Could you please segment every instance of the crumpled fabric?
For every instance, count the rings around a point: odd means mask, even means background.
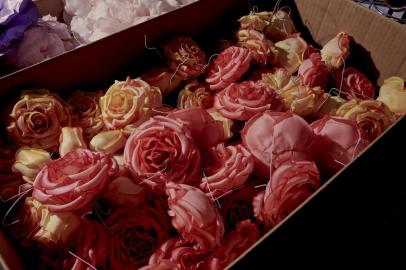
[[[54,17],[47,15],[38,20],[37,26],[32,28],[25,32],[23,40],[10,51],[6,58],[9,63],[19,68],[23,68],[37,63],[49,58],[54,57],[75,48],[79,43],[73,38],[66,25],[57,21],[56,17]]]
[[[64,0],[65,4],[65,10],[64,14],[65,22],[70,23],[71,30],[81,43],[87,43],[92,42],[122,30],[173,10],[187,4],[197,1],[197,0],[109,0]]]

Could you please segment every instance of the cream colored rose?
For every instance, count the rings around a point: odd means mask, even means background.
[[[27,182],[32,184],[39,171],[51,160],[50,154],[47,151],[40,149],[26,147],[22,147],[16,152],[15,159],[12,170],[17,173],[21,173],[23,179]]]
[[[215,108],[211,108],[206,111],[211,115],[211,116],[214,120],[219,121],[222,123],[224,131],[224,140],[228,140],[229,139],[233,136],[233,131],[232,133],[231,129],[234,123],[233,120],[230,119],[225,117],[218,112]]]
[[[262,74],[262,79],[258,82],[270,88],[275,90],[278,93],[280,93],[283,87],[284,87],[289,83],[291,75],[289,73],[286,69],[282,68],[278,68],[272,73],[266,73]]]
[[[330,116],[336,115],[336,112],[340,106],[347,102],[348,101],[344,99],[339,96],[333,96],[327,93],[324,93],[322,98],[321,98],[316,106],[316,110],[312,114],[318,118],[321,118],[326,115],[332,115]]]
[[[385,80],[383,84],[380,89],[378,100],[386,104],[392,112],[402,115],[406,113],[406,87],[405,83],[403,79],[399,77],[394,76]]]
[[[126,207],[137,208],[145,202],[147,196],[145,190],[138,184],[134,183],[131,178],[121,176],[116,178],[110,182],[103,194],[102,197],[112,204],[116,206],[121,206]]]
[[[149,118],[152,108],[162,105],[162,96],[159,88],[150,86],[147,82],[139,79],[131,79],[128,77],[126,81],[116,81],[108,90],[104,96],[100,98],[100,105],[102,112],[102,117],[107,129],[111,130],[118,129],[122,129],[129,133],[136,127]]]
[[[205,85],[200,83],[196,81],[193,81],[185,86],[180,92],[178,96],[177,105],[178,109],[184,109],[194,107],[200,107],[206,109],[210,109],[213,105],[213,97],[210,92]]]
[[[304,54],[308,46],[306,42],[299,36],[297,35],[275,43],[275,46],[277,50],[277,62],[279,66],[284,68],[291,74],[295,73],[304,59]]]
[[[320,52],[322,59],[330,68],[335,69],[340,68],[346,58],[348,58],[349,54],[350,36],[344,32],[340,32],[333,38],[324,45]]]
[[[61,157],[65,156],[66,154],[72,150],[77,148],[81,148],[86,149],[87,147],[83,137],[83,133],[82,128],[74,127],[63,127],[61,131],[60,140],[59,153]]]
[[[111,153],[113,154],[120,150],[124,148],[127,138],[122,130],[112,130],[110,131],[105,131],[101,132],[95,136],[93,138],[90,142],[89,148],[94,151],[99,151],[107,153]]]

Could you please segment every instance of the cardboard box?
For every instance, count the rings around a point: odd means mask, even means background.
[[[400,176],[402,159],[388,152],[402,153],[406,148],[406,119],[403,117],[360,157],[321,187],[318,191],[284,221],[266,235],[249,251],[242,255],[232,269],[270,269],[277,265],[287,268],[294,265],[313,266],[321,263],[320,257],[348,260],[353,257],[358,260],[364,257],[357,253],[360,248],[369,251],[379,247],[374,241],[378,239],[384,240],[389,237],[387,242],[405,240],[405,226],[400,229],[395,224],[406,224],[397,220],[401,211],[405,210],[406,186],[406,177]],[[136,76],[150,68],[152,58],[158,64],[159,59],[154,51],[146,49],[144,35],[150,48],[156,45],[160,39],[172,34],[188,34],[194,36],[205,47],[231,23],[248,12],[256,4],[260,10],[272,10],[273,2],[264,0],[253,1],[241,0],[202,0],[193,4],[118,33],[55,58],[9,75],[0,79],[1,107],[0,127],[3,133],[7,114],[23,88],[46,88],[62,94],[73,89],[100,88],[104,89],[116,79],[124,79],[127,75]],[[321,45],[341,31],[346,31],[354,38],[355,46],[351,47],[351,57],[347,65],[354,66],[364,72],[377,83],[381,83],[386,77],[396,75],[406,78],[406,27],[381,16],[348,0],[298,0],[282,2],[282,6],[289,5],[295,24],[307,40],[312,40]],[[0,238],[0,253],[6,269],[23,269],[6,240]],[[391,228],[391,232],[386,232],[385,228]]]

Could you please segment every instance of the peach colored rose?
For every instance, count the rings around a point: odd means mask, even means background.
[[[214,102],[214,107],[225,117],[235,120],[241,120],[243,121],[248,120],[257,113],[261,113],[267,110],[279,111],[283,108],[281,100],[277,94],[271,89],[251,81],[247,81],[242,83],[234,83],[230,85],[222,91],[216,94]]]
[[[214,202],[205,195],[201,190],[191,186],[183,184],[178,184],[171,182],[166,185],[166,193],[168,197],[169,214],[172,218],[172,226],[180,233],[183,240],[194,243],[199,250],[206,250],[211,249],[220,244],[224,234],[224,226],[222,218],[216,208]]]
[[[207,110],[207,111],[214,120],[221,122],[223,126],[224,136],[223,140],[225,141],[231,138],[232,138],[233,134],[232,129],[234,123],[233,120],[230,119],[225,117],[221,114],[214,108],[211,108]]]
[[[207,73],[206,80],[210,87],[211,91],[221,90],[225,88],[232,83],[237,82],[249,69],[252,58],[252,54],[248,49],[232,46],[221,52],[219,56],[217,56],[215,60],[211,62]]]
[[[32,184],[34,182],[35,178],[39,172],[47,163],[51,161],[50,155],[47,151],[40,149],[31,148],[23,147],[16,151],[15,157],[15,161],[12,168],[13,172],[21,174],[23,179],[28,183]]]
[[[245,147],[240,144],[226,146],[222,143],[210,149],[204,159],[205,163],[203,167],[203,171],[206,175],[201,179],[200,188],[207,193],[215,197],[217,197],[244,184],[247,180],[254,168],[254,160],[252,155]]]
[[[406,113],[406,86],[402,78],[393,76],[385,80],[379,91],[379,97],[376,99],[386,104],[391,111],[399,115],[402,115]]]
[[[154,189],[163,189],[166,182],[175,181],[179,183],[186,183],[193,182],[200,177],[200,152],[195,143],[191,132],[184,122],[161,116],[155,116],[137,128],[128,139],[124,151],[124,158],[126,164],[137,183],[144,183]]]
[[[173,72],[177,71],[176,72],[185,80],[198,77],[199,75],[203,73],[206,62],[206,55],[192,38],[178,36],[171,39],[164,47],[164,54],[168,61],[168,65]]]
[[[319,53],[312,53],[307,59],[303,61],[299,67],[298,72],[298,76],[300,79],[301,84],[307,85],[310,87],[314,87],[318,86],[323,89],[325,89],[327,85],[329,77],[329,69],[327,65],[322,61]]]
[[[325,44],[321,50],[321,56],[323,61],[332,69],[339,69],[342,65],[344,61],[348,58],[349,54],[350,36],[344,32],[340,32],[332,39]]]
[[[128,77],[126,81],[116,81],[107,91],[104,96],[100,98],[100,106],[104,123],[107,129],[111,130],[116,129],[123,129],[130,134],[133,129],[148,119],[151,113],[151,109],[162,104],[162,98],[160,90],[156,87],[152,87],[147,83],[139,79],[131,79]]]
[[[317,105],[316,105],[312,115],[313,116],[317,118],[321,118],[326,115],[330,115],[332,116],[336,115],[336,112],[340,106],[347,102],[347,101],[339,96],[334,96],[327,93],[324,93],[322,98],[320,98]]]
[[[290,81],[291,76],[287,70],[283,68],[278,68],[273,71],[274,72],[266,73],[262,74],[262,78],[258,81],[259,84],[264,85],[270,88],[275,90],[277,93],[281,93],[281,91]]]
[[[206,85],[196,82],[198,81],[193,81],[184,87],[180,92],[178,96],[177,105],[178,109],[184,109],[192,107],[200,107],[204,109],[210,109],[213,105],[213,98],[211,94],[206,87]]]
[[[107,219],[106,223],[109,228],[107,231],[108,243],[107,249],[109,269],[115,269],[130,270],[137,269],[148,263],[148,259],[161,244],[169,238],[168,231],[169,229],[166,225],[166,223],[162,223],[160,217],[151,213],[152,210],[144,207],[143,210],[136,210],[128,208],[121,208],[117,210]]]
[[[7,128],[10,136],[16,143],[22,146],[26,146],[48,150],[56,150],[58,147],[58,142],[62,126],[70,126],[70,114],[67,106],[65,106],[61,99],[56,96],[51,94],[46,90],[37,90],[35,91],[23,91],[21,99],[16,103],[10,115],[11,119],[11,123]]]
[[[121,176],[116,178],[109,183],[102,195],[103,199],[104,199],[114,206],[129,207],[135,209],[142,205],[146,201],[147,195],[145,190],[138,184],[134,183],[131,178]]]
[[[272,63],[274,59],[273,53],[277,50],[273,47],[273,43],[265,37],[262,33],[255,30],[240,30],[237,34],[238,42],[239,40],[238,46],[246,48],[252,53],[252,56],[255,62],[262,66],[266,66]]]
[[[103,96],[103,92],[100,91],[96,92],[91,92],[75,91],[68,101],[70,106],[70,110],[72,117],[72,125],[76,127],[81,127],[83,130],[83,135],[86,141],[88,141],[99,132],[104,128],[104,123],[102,118],[102,114],[99,103],[99,99]]]
[[[87,148],[87,145],[85,141],[84,141],[82,128],[72,127],[63,127],[61,130],[59,151],[60,156],[62,157],[66,155],[66,154],[74,149],[80,148],[85,149]]]
[[[273,13],[264,11],[264,12],[255,13],[251,13],[248,15],[244,16],[239,19],[240,27],[241,29],[254,30],[261,32],[268,26],[270,22],[270,18],[272,14]]]
[[[375,88],[373,84],[369,80],[366,76],[353,67],[349,67],[344,70],[340,70],[334,73],[335,77],[335,84],[337,89],[339,89],[339,94],[346,99],[349,100],[353,98],[366,99],[375,99]]]
[[[272,227],[276,225],[280,222],[294,210],[314,192],[319,188],[320,182],[319,172],[313,161],[299,161],[292,159],[284,162],[273,172],[266,188],[262,209],[262,216],[266,225]]]
[[[393,123],[395,119],[392,113],[387,106],[383,103],[379,101],[373,100],[365,100],[353,99],[342,105],[337,111],[336,114],[347,119],[351,119],[356,121],[360,128],[362,129],[366,139],[372,142],[375,139],[383,132]]]
[[[277,50],[276,57],[276,61],[278,66],[286,69],[290,75],[291,74],[295,73],[304,59],[305,53],[308,47],[307,43],[298,35],[293,36],[278,42],[274,44]]]
[[[282,10],[279,10],[275,12],[270,16],[270,22],[266,27],[264,30],[266,37],[270,39],[271,41],[275,42],[279,41],[284,40],[293,35],[296,31],[294,24],[289,14]]]
[[[217,247],[213,252],[210,257],[208,262],[210,270],[220,270],[224,269],[255,243],[259,239],[261,235],[256,225],[249,220],[244,220],[237,224],[236,228],[233,231],[229,232],[223,240],[221,246]]]
[[[312,129],[308,123],[301,117],[290,112],[272,112],[268,111],[264,113],[256,115],[247,122],[241,133],[244,146],[253,154],[256,162],[254,172],[263,176],[268,176],[271,169],[277,167],[287,159],[296,159],[311,160],[312,155],[311,150],[314,138],[314,134]]]
[[[123,154],[117,154],[113,156],[113,157],[118,166],[118,172],[117,176],[130,176],[130,173],[128,168],[125,163],[124,156]]]
[[[146,82],[153,87],[159,88],[161,92],[163,97],[167,96],[179,87],[181,83],[183,78],[181,76],[178,72],[172,71],[167,68],[156,68],[158,69],[153,69],[144,74],[140,76],[140,79]]]
[[[110,177],[116,174],[118,170],[117,164],[111,157],[100,152],[93,152],[89,150],[81,149],[75,149],[67,154],[63,157],[48,163],[38,174],[33,184],[34,188],[32,197],[42,203],[53,212],[60,212],[73,211],[84,212],[88,210],[101,191],[106,185]]]
[[[369,143],[368,141],[363,138],[362,131],[355,121],[353,120],[329,116],[325,116],[325,117],[312,123],[311,126],[315,134],[315,139],[314,148],[317,164],[321,171],[328,175],[336,174],[340,169],[352,161]]]
[[[127,140],[127,136],[125,134],[122,130],[111,130],[109,131],[103,131],[94,136],[91,140],[89,144],[90,149],[94,151],[98,151],[106,153],[109,153],[113,154],[123,149],[125,145]]]

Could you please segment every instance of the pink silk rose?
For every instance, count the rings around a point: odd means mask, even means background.
[[[314,134],[312,129],[308,123],[301,117],[290,112],[272,112],[268,111],[262,114],[259,114],[249,120],[241,132],[241,134],[244,146],[254,155],[256,163],[255,173],[268,177],[270,169],[278,167],[284,160],[293,158],[298,159],[311,160],[312,154],[311,150],[314,138]]]
[[[136,182],[145,184],[153,189],[163,190],[166,183],[172,181],[179,183],[188,183],[193,182],[200,178],[200,173],[201,159],[200,152],[196,145],[191,131],[183,121],[177,120],[162,116],[155,116],[150,119],[137,128],[128,139],[124,151],[124,160]]]
[[[223,270],[231,263],[255,243],[259,239],[261,235],[259,230],[256,225],[249,220],[244,220],[237,224],[236,228],[228,233],[223,240],[221,246],[217,247],[213,252],[210,257],[208,262],[210,270]]]
[[[195,80],[184,87],[180,92],[178,96],[177,105],[178,109],[185,109],[193,107],[200,107],[204,109],[210,109],[213,105],[213,97],[205,84],[200,83]]]
[[[188,243],[184,241],[179,237],[175,237],[170,239],[161,245],[152,255],[149,260],[149,265],[158,265],[164,261],[169,261],[175,263],[178,267],[179,270],[207,270],[207,253],[204,251],[197,250]]]
[[[34,188],[32,197],[36,200],[44,204],[50,211],[57,212],[76,211],[81,212],[85,212],[89,210],[91,205],[106,185],[111,176],[115,175],[118,171],[118,167],[113,158],[100,152],[94,152],[84,149],[75,149],[67,154],[63,157],[48,163],[38,174],[33,185]]]
[[[314,192],[320,187],[320,179],[319,172],[314,162],[303,160],[299,161],[292,159],[293,160],[288,160],[279,166],[273,173],[267,185],[262,206],[262,215],[264,222],[268,227],[272,227],[276,225],[280,222],[294,210]]]
[[[57,150],[59,143],[59,138],[62,126],[70,126],[71,120],[68,108],[58,96],[50,94],[48,90],[35,90],[33,91],[23,91],[21,99],[16,103],[10,115],[11,119],[11,123],[7,128],[10,136],[16,143],[22,146],[27,146],[47,150]]]
[[[209,66],[208,73],[207,71],[206,81],[209,85],[212,91],[222,90],[232,83],[237,82],[248,70],[250,66],[252,58],[252,53],[247,49],[233,46],[228,48],[222,52],[216,58]]]
[[[211,148],[205,157],[205,165],[203,168],[205,175],[202,179],[200,186],[201,189],[212,196],[217,197],[242,185],[245,183],[253,170],[254,166],[254,160],[252,154],[241,144],[225,146],[222,142],[215,147]]]
[[[172,218],[172,226],[180,233],[183,240],[196,244],[196,248],[200,250],[208,250],[213,248],[220,244],[224,234],[224,226],[222,218],[215,206],[214,202],[199,189],[185,184],[177,184],[172,182],[167,184],[166,189],[166,193],[168,196],[169,214]]]
[[[334,73],[335,77],[335,83],[336,87],[339,91],[340,96],[348,100],[353,98],[366,99],[375,99],[375,87],[365,75],[352,67],[350,67],[343,70],[339,70]]]
[[[363,138],[363,133],[361,129],[354,120],[347,119],[329,116],[325,116],[325,117],[312,123],[311,126],[316,136],[315,137],[314,150],[318,165],[321,171],[327,175],[331,175],[339,171],[343,167],[352,161],[370,142]]]
[[[328,65],[330,69],[338,69],[342,66],[343,62],[347,59],[349,55],[350,37],[346,32],[340,32],[332,39],[325,44],[321,50],[321,56],[323,61]]]
[[[329,77],[329,69],[327,65],[323,62],[319,53],[311,53],[309,58],[303,61],[299,67],[298,71],[298,75],[302,84],[312,87],[320,86],[322,89],[326,89],[327,84]]]
[[[246,81],[242,83],[233,83],[223,90],[215,95],[214,106],[223,116],[231,119],[244,121],[248,120],[256,114],[265,112],[266,110],[279,111],[283,109],[283,105],[279,96],[272,89],[251,81]]]
[[[273,46],[272,41],[268,40],[262,33],[255,30],[241,30],[237,32],[237,37],[239,41],[238,45],[241,47],[247,48],[252,54],[254,61],[263,67],[268,65],[272,63],[274,59],[274,55],[273,55],[276,50]]]
[[[114,269],[131,270],[140,268],[148,263],[149,258],[160,245],[169,238],[168,234],[170,229],[166,222],[162,222],[162,218],[154,212],[154,210],[144,206],[142,210],[136,210],[128,208],[119,208],[107,219],[106,224],[109,228],[107,231],[108,244],[107,249],[109,269]]]

